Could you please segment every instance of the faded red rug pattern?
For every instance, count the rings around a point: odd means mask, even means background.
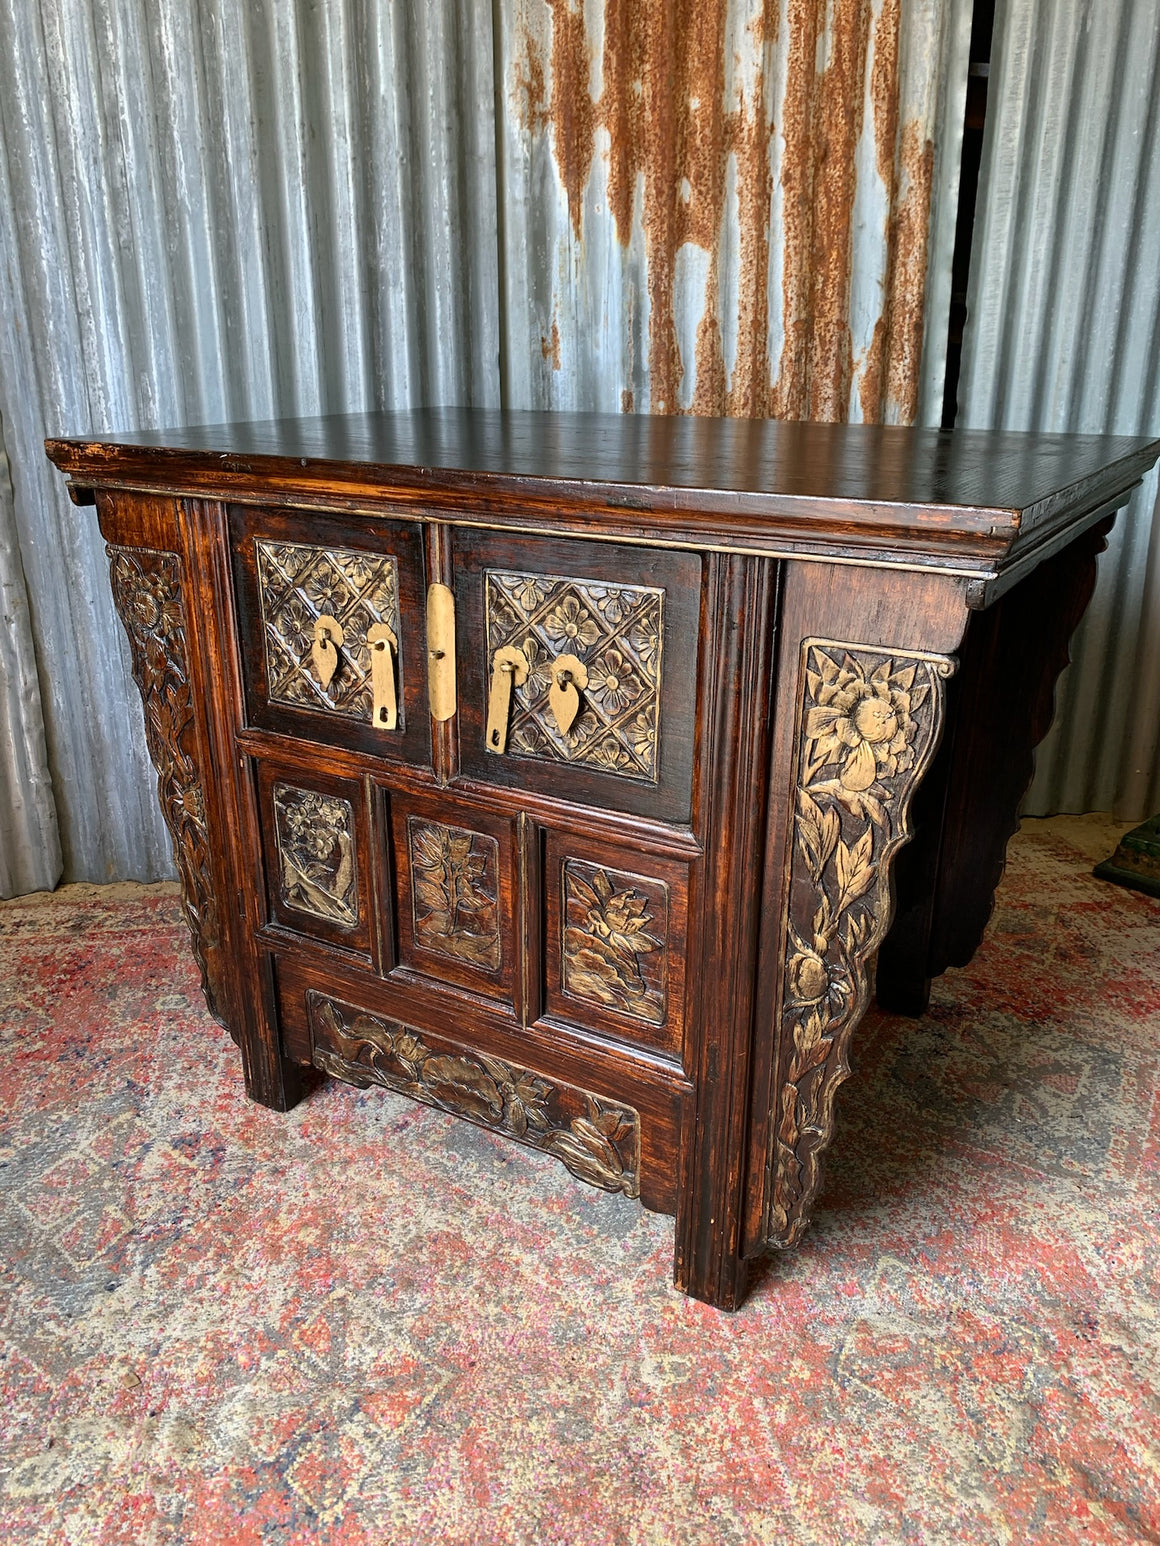
[[[985,947],[971,968],[938,983],[931,1013],[919,1023],[873,1015],[861,1032],[817,1224],[798,1252],[777,1258],[745,1310],[727,1318],[671,1290],[672,1222],[576,1183],[555,1162],[397,1097],[330,1084],[285,1118],[246,1102],[235,1048],[204,1012],[172,891],[66,894],[0,907],[0,1020],[3,1050],[0,1537],[7,1543],[540,1543],[594,1546],[660,1543],[1135,1542],[1160,1540],[1160,1242],[1157,1226],[1160,904],[1094,881],[1087,870],[1115,844],[1109,825],[1036,822],[1018,841]]]

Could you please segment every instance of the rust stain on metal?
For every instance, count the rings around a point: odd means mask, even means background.
[[[900,161],[903,169],[905,187],[894,214],[895,228],[892,256],[892,281],[888,302],[892,326],[886,372],[887,397],[900,422],[913,422],[918,410],[918,392],[923,332],[923,302],[925,293],[929,226],[934,164],[934,145],[916,122],[905,123],[900,140]]]
[[[584,199],[601,128],[608,134],[608,208],[621,244],[630,242],[634,212],[640,209],[648,261],[650,406],[654,412],[676,412],[684,369],[695,369],[693,412],[826,419],[847,418],[854,387],[864,416],[878,418],[890,403],[905,416],[915,413],[931,172],[931,153],[915,125],[898,126],[900,0],[884,0],[876,21],[871,0],[785,0],[786,72],[783,100],[769,109],[765,73],[778,35],[780,0],[754,0],[743,46],[751,54],[751,80],[726,108],[729,0],[605,0],[599,96],[593,96],[595,56],[580,0],[544,0],[551,13],[550,88],[530,34],[524,37],[516,81],[528,132],[549,127],[575,239],[583,241]],[[855,383],[849,312],[857,145],[862,134],[867,58],[873,44],[869,89],[878,166],[889,195],[888,280],[882,316]],[[687,242],[707,253],[706,300],[698,327],[693,361],[681,361],[675,309],[678,254]],[[734,242],[738,348],[731,371],[727,369],[720,316],[721,245],[730,157],[735,167],[736,212],[728,215]],[[781,245],[783,348],[775,380],[768,352],[770,241]],[[780,134],[783,229],[770,235],[771,141]],[[559,344],[554,332],[550,356],[558,366]]]
[[[918,124],[910,120],[899,129],[898,45],[901,20],[901,0],[884,0],[874,39],[874,62],[871,78],[877,170],[887,190],[889,205],[886,278],[882,310],[856,382],[862,418],[875,422],[888,414],[909,423],[916,416],[934,148]]]
[[[541,336],[541,348],[542,356],[546,359],[550,359],[554,370],[561,370],[561,359],[560,336],[557,316],[553,316],[550,338]]]

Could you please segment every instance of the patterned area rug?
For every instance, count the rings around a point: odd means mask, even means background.
[[[1101,821],[1031,823],[1017,842],[985,947],[970,969],[944,978],[923,1021],[872,1016],[860,1036],[817,1224],[800,1250],[775,1260],[744,1311],[729,1318],[671,1290],[672,1222],[575,1183],[555,1162],[384,1092],[325,1086],[286,1118],[247,1103],[233,1045],[203,1011],[172,888],[80,888],[0,907],[0,1020],[3,1038],[0,1537],[7,1543],[518,1543],[577,1546],[682,1543],[1135,1542],[1160,1539],[1156,1085],[1160,1020],[1160,903],[1094,881],[1089,866],[1112,850],[1118,829]]]

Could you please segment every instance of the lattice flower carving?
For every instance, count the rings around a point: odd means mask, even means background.
[[[259,540],[255,544],[267,672],[267,695],[270,701],[302,708],[319,709],[357,719],[370,720],[373,699],[367,630],[383,623],[399,634],[398,580],[396,559],[386,554]],[[345,633],[336,671],[324,689],[312,662],[315,623],[320,616],[334,616]],[[400,699],[398,729],[403,729],[403,705]]]
[[[658,770],[664,591],[652,587],[604,584],[593,580],[490,571],[486,575],[488,658],[504,645],[518,646],[529,663],[528,679],[515,690],[508,746],[513,756],[582,764],[638,780],[655,782]],[[581,710],[567,732],[561,732],[549,705],[552,662],[563,653],[575,654],[587,668],[588,682],[581,694]]]

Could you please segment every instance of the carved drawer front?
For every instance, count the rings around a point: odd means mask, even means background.
[[[518,911],[514,819],[442,797],[393,794],[390,799],[398,967],[511,1003],[517,952],[515,921]]]
[[[260,726],[390,756],[429,759],[425,672],[426,648],[420,535],[403,524],[368,520],[358,525],[331,518],[236,510],[230,512],[250,719]]]
[[[696,555],[545,539],[492,536],[469,539],[460,534],[455,559],[456,591],[462,613],[460,633],[460,743],[463,769],[497,782],[678,820],[688,816],[698,640],[700,561]]]
[[[444,1037],[420,1031],[389,1017],[368,1013],[328,993],[313,989],[306,992],[306,1009],[314,1064],[333,1076],[359,1086],[379,1085],[449,1112],[558,1158],[579,1180],[635,1198],[640,1194],[641,1131],[639,1114],[634,1108],[540,1074]]]
[[[683,1037],[688,869],[681,861],[620,846],[548,832],[545,839],[544,884],[546,906],[545,963],[546,1012],[549,1018],[582,1026],[617,1041],[643,1047],[680,1063]]]
[[[341,946],[368,958],[371,950],[371,922],[368,827],[365,792],[360,781],[322,776],[299,766],[262,760],[257,768],[270,918],[276,925]]]

